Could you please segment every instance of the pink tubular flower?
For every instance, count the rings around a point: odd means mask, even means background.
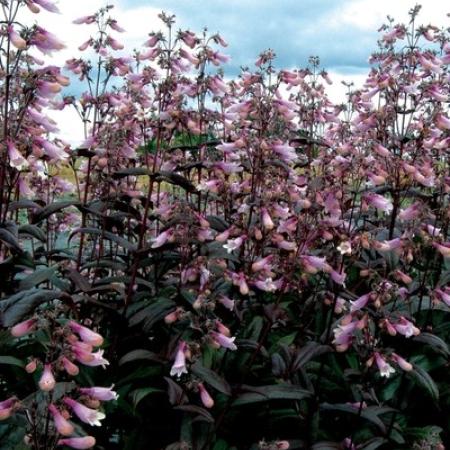
[[[177,375],[175,376],[180,377],[183,373],[187,373],[186,360],[185,352],[187,348],[187,345],[185,341],[180,341],[176,355],[174,363],[171,369],[170,374],[172,376]]]
[[[99,334],[86,327],[81,325],[76,322],[71,320],[67,323],[71,330],[79,335],[83,342],[95,347],[99,346],[103,344],[103,337]]]
[[[408,338],[414,336],[416,336],[420,334],[420,330],[416,327],[415,328],[414,324],[403,317],[401,317],[399,323],[393,324],[393,325],[397,332],[403,335]]]
[[[417,218],[420,214],[421,210],[421,204],[417,202],[404,209],[401,209],[398,215],[399,219],[403,221],[413,220]]]
[[[81,393],[89,396],[95,399],[102,401],[106,401],[117,400],[118,394],[111,389],[115,386],[113,384],[110,388],[100,387],[81,388],[79,389]]]
[[[53,1],[47,0],[33,0],[33,2],[37,4],[43,8],[50,12],[57,13],[59,13],[60,12],[56,5],[55,5]]]
[[[234,343],[235,337],[231,337],[231,338],[220,333],[212,331],[211,334],[214,340],[222,347],[232,350],[232,351],[237,350],[237,346]]]
[[[262,223],[265,229],[268,230],[272,230],[274,227],[275,226],[268,212],[267,208],[261,208]]]
[[[378,209],[385,212],[389,212],[393,209],[393,205],[390,200],[387,199],[381,195],[374,193],[370,193],[365,195],[365,199],[369,204],[377,209]]]
[[[48,408],[53,417],[56,429],[57,429],[58,433],[64,436],[69,436],[74,433],[74,426],[67,420],[64,417],[54,404],[50,404]]]
[[[445,291],[441,289],[435,289],[434,292],[436,296],[440,299],[449,307],[450,307],[450,294]]]
[[[200,397],[203,404],[208,409],[213,407],[214,405],[214,400],[204,386],[203,383],[199,383],[198,386],[200,393]]]
[[[90,24],[94,23],[96,19],[95,15],[87,15],[89,16],[84,16],[74,20],[72,23],[75,24]]]
[[[266,257],[254,262],[251,267],[252,268],[252,272],[258,272],[264,270],[271,270],[271,264],[270,264],[273,259],[273,255],[268,255]]]
[[[19,170],[21,170],[29,166],[28,162],[17,149],[12,141],[8,139],[7,142],[7,147],[10,166],[15,168]]]
[[[407,361],[406,360],[395,353],[392,353],[391,357],[394,362],[402,369],[405,371],[409,371],[413,370],[413,368],[412,364]]]
[[[153,242],[151,246],[151,248],[157,248],[161,247],[168,242],[172,242],[173,240],[174,234],[174,230],[170,229],[164,231],[157,236]]]
[[[62,362],[64,369],[69,375],[74,376],[78,375],[79,371],[79,370],[78,366],[77,366],[66,357],[65,356],[62,358]]]
[[[58,442],[58,446],[63,445],[68,446],[72,448],[79,449],[87,449],[91,448],[95,446],[96,442],[95,438],[91,436],[86,436],[84,437],[79,437],[60,439]]]
[[[358,299],[354,301],[350,301],[351,305],[350,312],[354,312],[359,310],[365,307],[367,304],[370,298],[370,293],[364,295],[359,297]]]
[[[23,321],[17,324],[11,328],[11,332],[12,336],[16,337],[16,338],[24,336],[33,331],[35,327],[37,321],[38,320],[34,318]]]
[[[220,302],[223,306],[231,311],[233,310],[235,305],[235,301],[224,295],[223,295],[218,298],[219,304]]]
[[[17,401],[16,397],[12,397],[8,399],[0,402],[0,421],[5,420],[11,416],[14,410],[14,407],[17,402]]]
[[[44,369],[44,370],[38,384],[40,389],[43,391],[50,391],[54,389],[56,382],[52,371],[51,364],[45,364]]]
[[[14,29],[12,25],[8,26],[8,33],[11,43],[19,50],[23,50],[27,47],[27,43]]]
[[[376,363],[378,367],[381,376],[384,377],[389,378],[392,373],[395,373],[395,369],[389,364],[386,361],[378,352],[374,353]]]
[[[92,426],[101,426],[100,420],[102,420],[105,418],[105,414],[94,409],[89,408],[82,404],[66,396],[63,400],[65,404],[69,406],[81,421],[85,422]]]
[[[231,253],[235,250],[240,248],[244,242],[246,238],[246,236],[241,236],[234,239],[231,239],[227,240],[227,244],[222,245],[227,251],[227,253]]]

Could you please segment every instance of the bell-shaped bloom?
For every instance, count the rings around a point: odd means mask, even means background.
[[[10,40],[14,47],[15,47],[19,50],[23,50],[27,47],[27,43],[14,29],[12,25],[8,26],[8,33]]]
[[[72,23],[75,24],[91,24],[95,22],[96,20],[96,19],[95,15],[86,15],[88,16],[83,16],[79,18],[74,20]]]
[[[63,400],[65,404],[69,406],[80,420],[92,426],[101,426],[100,421],[106,417],[104,413],[101,412],[94,409],[89,408],[82,404],[66,396]]]
[[[254,262],[251,267],[252,268],[252,272],[257,272],[265,270],[266,271],[270,271],[272,267],[271,263],[273,259],[273,255],[269,255],[265,257]]]
[[[235,305],[235,301],[224,295],[222,295],[218,298],[219,304],[220,302],[223,306],[231,311],[233,310]]]
[[[448,242],[441,244],[436,242],[432,244],[443,256],[447,258],[450,257],[450,243],[446,243]]]
[[[54,389],[56,382],[52,371],[51,364],[46,364],[45,363],[43,372],[40,379],[38,383],[39,387],[42,391],[50,391]]]
[[[17,398],[16,397],[12,397],[8,399],[0,402],[0,421],[5,420],[10,417],[13,413],[14,412],[14,408],[17,402]]]
[[[415,328],[414,324],[403,317],[401,317],[399,322],[394,324],[393,325],[397,332],[403,335],[408,338],[414,336],[416,336],[420,334],[420,330],[416,327]]]
[[[381,376],[384,377],[389,378],[392,373],[395,373],[395,369],[388,363],[386,361],[378,352],[374,352],[375,360]]]
[[[416,219],[420,215],[422,208],[421,203],[417,202],[404,209],[401,209],[398,215],[398,218],[403,221],[407,221]]]
[[[400,356],[395,353],[392,353],[391,357],[394,362],[402,369],[405,371],[409,371],[413,370],[413,365]]]
[[[236,337],[229,337],[217,332],[212,331],[211,334],[214,340],[222,347],[232,350],[237,350],[237,346],[234,344],[235,338]]]
[[[263,280],[255,280],[254,285],[259,289],[266,292],[274,292],[278,289],[277,285],[273,282],[272,278],[268,277]]]
[[[53,1],[49,0],[33,0],[33,2],[37,4],[49,12],[57,13],[61,12],[59,10]]]
[[[54,404],[50,404],[48,408],[53,417],[54,423],[58,433],[64,436],[69,436],[74,433],[74,427],[61,413]]]
[[[113,19],[111,19],[108,21],[108,25],[114,30],[120,33],[125,32],[125,29],[124,29],[118,24],[117,20]]]
[[[17,324],[11,328],[11,332],[12,336],[17,337],[21,337],[26,335],[33,331],[34,331],[37,320],[38,319],[32,318],[27,320],[26,320]]]
[[[393,205],[391,201],[387,199],[383,196],[375,193],[369,193],[364,196],[364,198],[368,204],[369,204],[377,209],[378,209],[385,212],[389,212],[393,209]]]
[[[180,377],[183,373],[187,373],[186,361],[186,357],[185,353],[187,348],[187,346],[186,342],[182,341],[180,341],[175,358],[175,360],[170,372],[171,377],[172,376],[177,375],[175,376]]]
[[[109,366],[109,361],[103,357],[104,351],[105,350],[99,350],[96,352],[92,353],[93,359],[83,362],[84,365],[93,367],[100,366],[105,369],[108,364]]]
[[[350,301],[351,306],[350,311],[350,312],[354,312],[359,310],[365,307],[367,304],[370,298],[370,294],[371,293],[360,296],[357,300],[353,301]]]
[[[439,129],[444,130],[450,130],[450,119],[444,115],[440,113],[436,115],[436,124]]]
[[[435,289],[434,292],[437,298],[441,300],[449,307],[450,307],[450,294],[447,292],[441,289]]]
[[[274,151],[280,158],[280,159],[289,164],[290,163],[297,161],[298,158],[296,152],[295,147],[290,146],[288,143],[284,143],[286,144],[277,144],[272,147]]]
[[[214,401],[213,399],[205,387],[204,387],[203,383],[199,383],[198,386],[200,393],[200,397],[203,405],[207,408],[212,408],[214,405]]]
[[[272,230],[274,227],[275,226],[271,218],[267,209],[268,208],[261,208],[261,213],[262,223],[265,229],[268,230]]]
[[[225,248],[229,254],[236,250],[240,248],[244,242],[247,236],[243,235],[233,239],[228,239],[226,244],[223,245],[223,248]]]
[[[62,362],[64,369],[69,375],[74,376],[78,375],[79,371],[79,369],[77,365],[76,365],[66,357],[64,356],[63,355]]]
[[[173,229],[169,229],[165,231],[164,231],[157,236],[154,240],[151,246],[151,248],[157,248],[161,247],[167,243],[168,242],[172,242],[174,237],[174,231]]]
[[[79,389],[81,393],[89,396],[95,399],[102,401],[106,401],[117,400],[118,396],[117,392],[116,392],[111,389],[115,386],[113,385],[109,388],[103,387],[99,387],[81,388]]]
[[[99,334],[86,327],[81,325],[76,322],[72,320],[68,322],[68,325],[72,331],[78,334],[82,341],[90,345],[95,347],[103,345],[103,337]]]
[[[89,449],[95,446],[96,442],[95,438],[91,436],[86,436],[82,437],[78,437],[68,438],[58,440],[58,446],[64,445],[75,449]]]
[[[22,155],[18,150],[12,141],[8,139],[7,142],[7,146],[9,161],[10,166],[15,168],[19,170],[22,170],[30,165],[28,162]]]

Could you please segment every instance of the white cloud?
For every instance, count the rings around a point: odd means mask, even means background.
[[[398,22],[408,22],[408,11],[417,4],[417,0],[353,0],[348,2],[342,3],[324,17],[325,22],[335,28],[339,28],[343,26],[350,26],[355,27],[361,30],[377,30],[385,21],[388,14]],[[437,26],[444,26],[448,25],[448,17],[445,15],[450,12],[450,6],[447,2],[440,0],[427,0],[423,5],[417,21],[426,25],[431,23]]]

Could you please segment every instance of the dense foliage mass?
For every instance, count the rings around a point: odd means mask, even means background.
[[[176,30],[174,16],[160,14],[166,33],[150,33],[142,51],[123,57],[123,46],[114,36],[123,31],[108,7],[75,21],[95,33],[79,48],[91,57],[70,59],[64,68],[47,65],[48,56],[64,46],[58,38],[38,25],[26,26],[20,18],[22,8],[37,13],[58,12],[53,0],[0,0],[4,16],[0,30],[1,59],[0,242],[0,449],[45,449],[64,448],[225,450],[230,449],[442,449],[450,439],[449,337],[450,331],[449,147],[450,32],[431,26],[417,27],[418,7],[411,11],[409,25],[390,23],[382,27],[378,51],[372,55],[370,71],[363,89],[349,87],[347,104],[332,105],[324,87],[332,81],[314,56],[306,69],[275,70],[273,51],[262,52],[254,68],[244,68],[236,80],[225,79],[221,67],[228,59],[221,48],[228,46],[220,35]],[[70,148],[47,113],[49,109],[75,108],[86,138],[78,148]],[[86,84],[86,92],[76,98],[60,95],[75,76]]]

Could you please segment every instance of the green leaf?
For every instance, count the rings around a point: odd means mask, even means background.
[[[447,357],[450,356],[450,351],[447,343],[437,336],[433,334],[425,332],[423,332],[412,339],[415,342],[419,342],[424,343],[428,345],[435,351],[442,354]]]
[[[30,289],[42,283],[51,279],[55,273],[57,269],[56,267],[47,267],[36,271],[20,281],[19,288],[22,290]]]
[[[133,390],[129,395],[131,397],[134,408],[136,409],[139,403],[146,397],[151,394],[158,393],[163,393],[164,391],[160,389],[149,387],[145,388],[142,388]]]
[[[272,400],[302,400],[311,397],[311,392],[294,385],[282,384],[277,385],[261,386],[258,387],[248,386],[242,386],[242,388],[252,392],[246,392],[242,394],[233,402],[232,406],[239,406],[269,401]]]
[[[26,364],[21,360],[15,357],[11,356],[0,356],[0,364],[8,365],[12,365],[24,368]]]
[[[175,406],[174,409],[183,411],[195,414],[197,414],[199,418],[200,418],[207,421],[207,422],[214,423],[214,419],[212,415],[205,409],[201,407],[194,405],[182,405],[178,406]]]
[[[409,377],[413,378],[413,380],[427,392],[433,400],[437,402],[439,398],[439,392],[438,388],[436,384],[429,374],[421,367],[415,364],[413,364],[414,369],[412,371],[406,372]]]
[[[339,411],[349,413],[355,415],[360,414],[360,417],[365,419],[372,423],[378,427],[382,433],[386,433],[386,427],[383,421],[378,416],[388,413],[394,412],[395,409],[388,407],[384,407],[372,406],[364,408],[360,411],[358,407],[346,404],[336,404],[322,403],[320,406],[321,409],[327,411]]]
[[[315,357],[332,351],[331,347],[327,345],[323,345],[316,342],[311,341],[306,344],[297,354],[292,366],[292,370],[295,371],[299,369]]]
[[[71,233],[69,237],[69,242],[73,237],[74,235],[78,233],[93,234],[114,242],[120,246],[130,251],[135,251],[137,248],[136,244],[132,243],[129,241],[113,233],[99,229],[90,227],[85,227],[83,228],[79,228],[75,230]]]
[[[191,367],[191,371],[197,376],[210,385],[214,388],[226,395],[231,395],[231,390],[230,386],[226,380],[221,377],[212,370],[205,367],[198,361],[193,365]]]
[[[45,233],[39,227],[35,225],[25,224],[26,225],[21,225],[18,230],[19,234],[22,235],[27,235],[38,240],[42,242],[46,241]]]
[[[52,215],[64,209],[72,206],[81,207],[81,203],[78,201],[63,201],[61,202],[56,202],[49,205],[43,208],[36,214],[33,217],[32,223],[36,224],[46,219]]]
[[[2,241],[6,246],[12,250],[14,250],[19,253],[22,253],[22,249],[19,242],[12,232],[2,227],[0,227],[0,241]]]
[[[36,307],[45,302],[60,298],[62,295],[62,291],[39,289],[32,289],[28,290],[25,290],[4,299],[0,303],[0,322],[3,327],[10,327],[24,319],[29,315],[33,313]]]
[[[125,355],[120,359],[118,364],[121,365],[131,362],[142,360],[149,360],[157,362],[163,362],[163,360],[155,353],[148,350],[142,349],[137,349],[132,351],[131,351]]]

